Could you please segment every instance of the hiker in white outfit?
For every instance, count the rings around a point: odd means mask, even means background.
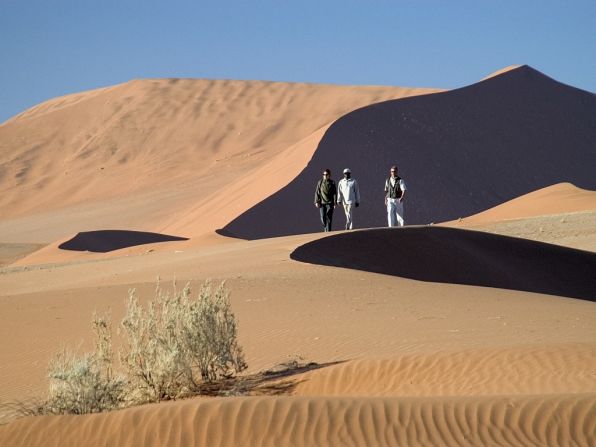
[[[388,221],[388,227],[400,226],[404,226],[404,208],[403,204],[405,196],[406,186],[404,180],[398,176],[398,170],[397,166],[392,166],[390,172],[390,176],[385,183],[385,204],[387,209]]]
[[[345,229],[348,230],[353,228],[353,212],[354,208],[359,206],[360,196],[357,181],[351,177],[351,170],[347,168],[343,170],[344,178],[339,181],[338,186],[337,204],[343,204],[346,217],[346,224]]]

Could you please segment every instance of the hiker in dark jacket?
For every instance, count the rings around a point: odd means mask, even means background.
[[[322,179],[317,182],[314,198],[314,203],[317,208],[319,208],[321,221],[325,232],[331,231],[332,223],[333,213],[337,199],[337,190],[335,181],[331,179],[331,172],[328,168],[324,170]]]

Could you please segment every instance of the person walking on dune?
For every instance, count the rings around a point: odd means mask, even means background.
[[[337,197],[337,188],[334,180],[331,179],[331,172],[329,169],[325,169],[322,175],[322,179],[319,180],[316,186],[314,198],[314,203],[317,208],[319,208],[321,222],[325,232],[331,231],[333,214]]]
[[[390,177],[385,182],[385,205],[387,209],[388,221],[388,227],[400,226],[404,226],[404,202],[406,187],[404,180],[398,176],[398,170],[397,166],[392,166],[390,170]]]
[[[344,211],[346,216],[346,222],[345,229],[348,230],[353,228],[353,214],[354,208],[359,206],[360,196],[358,185],[356,180],[351,177],[351,170],[347,168],[343,170],[344,178],[339,181],[337,203],[339,204],[343,204]]]

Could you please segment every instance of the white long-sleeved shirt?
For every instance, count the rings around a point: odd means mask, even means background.
[[[360,202],[360,197],[358,185],[356,180],[352,178],[348,179],[344,178],[339,181],[338,186],[338,196],[337,200],[338,204],[344,203],[351,204],[358,202]]]

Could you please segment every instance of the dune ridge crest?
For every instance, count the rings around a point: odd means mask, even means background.
[[[482,81],[498,76],[507,72],[513,70],[517,69],[521,67],[528,66],[526,65],[513,64],[508,66],[507,66],[489,74],[480,80]]]
[[[459,221],[451,221],[444,224],[451,225],[457,222],[463,224],[477,224],[514,219],[520,219],[541,216],[575,213],[587,211],[596,211],[596,191],[579,188],[571,183],[563,182],[542,188],[516,198],[474,215],[463,218]]]

